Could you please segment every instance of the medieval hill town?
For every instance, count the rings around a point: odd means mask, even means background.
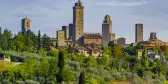
[[[150,31],[149,35],[148,40],[144,40],[144,23],[139,23],[131,24],[134,25],[134,35],[132,35],[136,40],[132,43],[126,43],[126,37],[116,37],[117,33],[113,32],[113,26],[112,17],[110,14],[104,15],[101,25],[101,32],[89,31],[93,33],[88,33],[84,31],[84,15],[84,6],[82,0],[77,0],[72,8],[73,14],[73,20],[71,23],[64,25],[57,30],[52,30],[55,31],[55,37],[50,37],[47,33],[41,34],[40,29],[36,35],[31,29],[32,21],[30,17],[25,17],[21,19],[21,31],[19,31],[15,34],[9,30],[0,27],[0,84],[168,84],[168,42],[161,40],[157,37],[157,32]]]

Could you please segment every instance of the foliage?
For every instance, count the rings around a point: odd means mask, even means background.
[[[159,59],[150,60],[147,55],[147,51],[143,45],[139,44],[136,46],[130,46],[122,50],[116,45],[109,43],[109,47],[102,46],[103,56],[99,57],[93,57],[91,56],[87,57],[83,55],[80,55],[76,53],[68,53],[67,49],[62,50],[54,49],[57,48],[57,44],[53,47],[50,43],[49,38],[46,34],[42,35],[38,31],[38,35],[35,35],[33,32],[29,31],[23,33],[19,33],[13,36],[11,32],[6,29],[2,32],[0,27],[0,57],[6,56],[11,58],[11,64],[6,63],[0,63],[0,67],[6,67],[0,71],[0,83],[5,84],[48,84],[65,83],[69,84],[73,83],[86,84],[110,84],[117,82],[123,81],[127,81],[136,84],[165,84],[168,77],[168,49],[164,46],[163,46],[155,51],[157,52],[161,51],[166,56]],[[144,49],[141,59],[138,59],[136,52],[137,49]]]

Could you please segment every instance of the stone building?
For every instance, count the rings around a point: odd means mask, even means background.
[[[22,25],[21,31],[24,32],[28,30],[30,30],[30,28],[31,20],[28,18],[23,18],[21,21],[21,27]]]
[[[138,43],[143,41],[143,24],[138,23],[138,24],[135,25],[135,43]]]
[[[89,44],[93,44],[91,43],[101,46],[102,44],[102,37],[100,33],[85,33],[83,37],[84,45]]]
[[[67,44],[65,44],[64,31],[62,30],[58,30],[57,32],[57,36],[58,46],[65,46]]]
[[[56,45],[56,38],[52,37],[53,38],[49,38],[49,43],[53,46],[55,47]]]
[[[117,39],[117,44],[122,45],[124,45],[126,42],[125,43],[126,39],[122,37]]]
[[[79,2],[75,3],[75,6],[73,8],[73,31],[74,35],[73,40],[80,44],[84,44],[82,42],[82,37],[84,33],[84,6],[82,6],[82,4],[80,0],[77,1]]]
[[[62,26],[62,30],[64,31],[64,37],[65,39],[69,39],[69,26]]]
[[[108,46],[108,43],[111,41],[115,40],[115,35],[116,34],[112,33],[112,21],[110,16],[108,15],[106,15],[103,22],[102,27],[102,41],[104,46]]]
[[[102,50],[97,46],[96,45],[93,47],[94,44],[90,44],[86,46],[81,46],[79,45],[74,47],[70,46],[69,45],[68,51],[71,53],[75,52],[81,55],[88,56],[94,56],[95,57],[102,56]]]
[[[156,32],[151,32],[150,35],[149,40],[140,42],[140,45],[141,43],[144,47],[144,48],[148,49],[152,48],[150,49],[156,48],[160,48],[162,46],[167,46],[168,48],[168,42],[165,42],[161,40],[157,39]]]
[[[115,33],[110,33],[110,41],[112,41],[116,40],[115,35]]]

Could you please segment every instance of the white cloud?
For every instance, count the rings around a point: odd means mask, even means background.
[[[128,1],[123,0],[125,1],[119,0],[111,0],[113,1],[108,1],[104,2],[104,1],[96,3],[96,5],[105,6],[137,6],[147,4],[150,2],[146,0],[142,0],[136,1],[137,0],[131,1],[128,0]]]

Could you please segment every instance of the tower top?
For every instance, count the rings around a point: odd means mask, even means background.
[[[108,14],[105,16],[105,20],[111,20],[110,14],[109,16]]]
[[[150,34],[150,38],[148,39],[153,40],[157,40],[157,37],[156,32],[151,32]]]
[[[77,0],[79,1],[75,3],[75,6],[82,6],[82,4],[81,0]]]
[[[104,18],[103,24],[104,23],[112,22],[111,21],[111,16],[107,14]]]
[[[78,0],[78,3],[82,3],[80,2],[82,1]]]

